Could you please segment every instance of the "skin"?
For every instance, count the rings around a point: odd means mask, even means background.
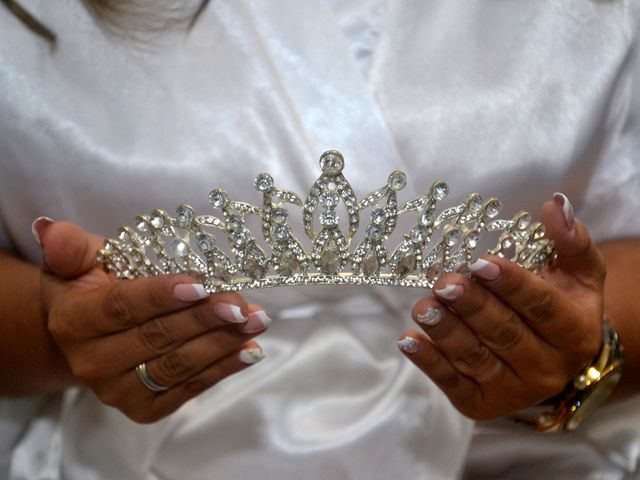
[[[122,411],[137,423],[155,422],[222,379],[247,367],[237,359],[240,349],[258,346],[252,335],[242,332],[243,325],[224,323],[213,311],[216,301],[237,304],[245,315],[261,309],[236,294],[212,295],[202,301],[182,302],[173,297],[173,287],[180,283],[193,283],[197,280],[181,275],[118,281],[105,274],[94,262],[94,254],[102,240],[67,222],[40,222],[36,226],[43,249],[44,266],[41,270],[6,254],[0,254],[0,319],[2,394],[9,395],[58,391],[78,383],[92,389],[101,401]],[[560,255],[556,268],[545,270],[542,279],[499,257],[484,257],[499,267],[500,277],[490,281],[447,273],[434,287],[435,292],[454,284],[464,293],[454,299],[435,294],[420,299],[411,312],[421,330],[410,329],[399,338],[410,336],[418,341],[417,352],[402,352],[439,385],[454,405],[464,414],[479,421],[506,415],[555,395],[600,348],[603,312],[607,313],[622,338],[628,356],[623,381],[618,390],[621,396],[639,392],[640,365],[639,296],[634,294],[640,284],[640,241],[618,241],[597,248],[579,220],[569,229],[561,207],[551,201],[544,206],[542,220]],[[153,393],[143,387],[132,370],[144,360],[154,381],[174,387],[164,393]],[[440,307],[442,314],[439,324],[429,327],[416,320],[429,307]],[[605,262],[609,272],[605,279]]]

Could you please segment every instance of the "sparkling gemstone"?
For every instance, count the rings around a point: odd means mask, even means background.
[[[448,185],[444,182],[438,181],[440,182],[435,182],[432,187],[432,196],[437,200],[441,200],[445,198],[448,194],[449,193],[449,189]]]
[[[291,229],[289,225],[285,224],[277,224],[272,228],[271,232],[273,237],[277,240],[283,240],[287,238],[290,234],[291,233]]]
[[[256,259],[252,258],[247,258],[243,265],[243,269],[245,273],[254,279],[260,278],[262,275],[262,269],[259,263]]]
[[[136,228],[139,232],[144,233],[150,232],[149,231],[149,226],[146,219],[142,216],[138,216],[135,221],[136,223]]]
[[[352,214],[350,218],[351,223],[358,223],[359,219],[359,218],[358,214]]]
[[[366,256],[361,265],[361,269],[365,276],[373,276],[378,272],[379,268],[379,262],[377,257],[374,251],[370,251]]]
[[[288,214],[286,210],[282,208],[277,208],[272,211],[271,215],[271,219],[276,223],[280,224],[285,222],[288,218]]]
[[[480,238],[479,232],[476,230],[471,230],[465,237],[465,244],[468,248],[472,249],[476,248],[479,242]]]
[[[485,207],[485,211],[486,215],[490,218],[494,218],[500,213],[502,209],[502,205],[500,201],[496,198],[492,198],[486,203]]]
[[[180,226],[186,226],[191,224],[193,220],[194,216],[194,211],[190,206],[186,205],[180,205],[176,210],[176,220]]]
[[[215,247],[215,243],[214,239],[211,235],[204,233],[199,233],[196,238],[196,242],[201,251],[206,253],[212,251]]]
[[[254,186],[258,191],[263,192],[269,191],[274,185],[274,181],[271,175],[267,173],[262,173],[257,175],[254,181]]]
[[[428,226],[432,224],[434,220],[434,215],[432,211],[430,210],[422,210],[419,215],[419,219],[418,220],[420,224],[424,226]]]
[[[430,266],[427,271],[427,276],[431,281],[435,281],[436,280],[442,275],[443,271],[442,265],[439,263]]]
[[[299,267],[299,263],[293,252],[288,250],[281,255],[279,262],[279,271],[281,275],[285,276],[289,276],[293,274]]]
[[[232,280],[233,276],[225,267],[220,264],[216,264],[214,268],[214,276],[226,282],[228,282]]]
[[[474,193],[469,196],[468,199],[467,205],[469,210],[474,213],[477,213],[481,211],[483,207],[483,200],[480,194]]]
[[[406,276],[410,273],[415,269],[416,262],[415,253],[409,252],[402,257],[398,263],[395,269],[396,275],[402,278]]]
[[[327,184],[327,188],[332,191],[336,190],[337,188],[337,184],[334,182],[332,181]]]
[[[150,222],[153,227],[157,229],[162,228],[164,225],[164,217],[159,212],[155,212],[151,215],[150,220]]]
[[[342,170],[344,166],[344,159],[341,153],[334,150],[331,150],[323,153],[320,159],[320,165],[322,172],[328,175],[335,175],[339,174]]]
[[[241,247],[245,245],[248,242],[249,238],[249,234],[247,230],[245,229],[240,229],[242,230],[234,231],[231,235],[231,240],[236,246]]]
[[[372,210],[371,215],[371,221],[377,224],[379,224],[383,223],[386,218],[386,213],[384,209],[382,208],[376,208]]]
[[[410,235],[411,241],[417,244],[419,244],[425,241],[427,237],[428,233],[425,227],[421,225],[419,225],[414,227],[411,231]]]
[[[217,189],[209,192],[209,201],[211,205],[215,208],[224,208],[228,204],[229,200],[228,194],[223,190]]]
[[[339,219],[337,213],[333,210],[326,210],[321,213],[320,218],[320,224],[324,226],[331,227],[338,225]]]
[[[523,212],[518,216],[516,220],[517,228],[521,230],[525,230],[531,223],[531,216],[528,212]]]
[[[536,240],[541,240],[545,235],[545,231],[544,226],[540,224],[535,229],[532,235],[533,239]]]
[[[187,256],[189,253],[189,248],[188,244],[184,241],[179,239],[176,239],[171,243],[170,250],[171,255],[177,258],[181,258]]]
[[[457,245],[460,241],[461,234],[459,229],[455,228],[451,229],[445,233],[444,238],[445,244],[450,247]]]
[[[383,236],[384,231],[383,230],[381,226],[377,224],[370,224],[367,228],[366,230],[366,234],[369,239],[373,241],[375,241],[380,240]]]
[[[235,214],[232,214],[228,216],[227,221],[227,228],[232,231],[236,231],[241,228],[243,224],[243,220],[239,215]]]
[[[118,239],[122,242],[128,242],[131,240],[131,236],[127,228],[120,228],[118,232]]]
[[[320,260],[321,268],[324,273],[333,275],[337,273],[341,266],[341,260],[338,253],[337,248],[334,244],[332,244],[324,248],[322,252]]]
[[[502,240],[501,247],[504,249],[509,249],[513,247],[514,247],[516,242],[514,237],[512,236],[507,236]]]
[[[406,187],[407,182],[407,178],[405,173],[400,171],[394,171],[389,175],[387,183],[390,189],[396,191],[401,190]]]
[[[320,201],[324,207],[331,209],[337,207],[337,206],[339,202],[339,197],[337,194],[330,192],[324,192],[320,198]]]

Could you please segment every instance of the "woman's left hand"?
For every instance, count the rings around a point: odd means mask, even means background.
[[[485,420],[507,415],[540,402],[562,391],[583,365],[598,353],[602,342],[604,263],[600,253],[583,224],[574,219],[572,208],[567,198],[556,193],[555,201],[544,204],[542,219],[548,237],[554,240],[558,257],[557,266],[545,269],[541,276],[535,275],[508,260],[494,256],[485,256],[473,265],[473,279],[454,273],[445,274],[433,287],[433,294],[418,300],[411,315],[423,331],[409,330],[400,338],[399,345],[402,351],[442,389],[456,408],[472,419]]]

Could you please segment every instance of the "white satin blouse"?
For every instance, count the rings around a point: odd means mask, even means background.
[[[536,215],[555,190],[571,197],[578,215],[599,241],[640,234],[640,69],[637,49],[640,9],[637,0],[514,0],[507,2],[481,0],[220,0],[212,2],[189,36],[163,39],[160,46],[134,45],[100,30],[78,0],[22,0],[22,4],[57,32],[60,43],[54,52],[0,6],[0,245],[37,264],[41,255],[28,226],[39,215],[69,220],[104,236],[155,207],[170,209],[183,202],[205,211],[208,191],[221,185],[235,198],[260,202],[251,182],[256,173],[268,170],[280,185],[304,194],[318,174],[317,157],[328,148],[340,149],[346,157],[345,173],[359,195],[383,185],[391,170],[405,170],[410,178],[402,198],[423,194],[434,179],[448,180],[454,200],[474,191],[504,199],[507,215],[524,208]],[[248,299],[265,307],[275,321],[259,340],[267,356],[263,362],[225,380],[156,425],[140,426],[98,401],[89,390],[75,389],[56,396],[0,400],[0,476],[16,479],[162,479],[243,478],[366,479],[535,478],[628,479],[640,472],[640,400],[604,409],[577,433],[568,435],[540,435],[502,421],[476,426],[453,409],[443,394],[396,349],[396,338],[412,323],[408,312],[421,293],[415,290],[309,287],[246,293]]]

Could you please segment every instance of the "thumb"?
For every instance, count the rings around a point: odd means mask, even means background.
[[[600,252],[584,224],[575,218],[573,208],[568,198],[563,193],[554,193],[554,199],[543,206],[542,213],[542,222],[545,227],[546,236],[553,240],[558,257],[557,266],[586,283],[599,289],[603,285],[605,273],[605,266],[603,258]]]
[[[44,261],[44,268],[56,275],[65,278],[73,278],[86,273],[96,265],[96,253],[103,243],[102,238],[89,233],[69,222],[57,222],[42,217],[33,222],[32,230],[43,251]]]

